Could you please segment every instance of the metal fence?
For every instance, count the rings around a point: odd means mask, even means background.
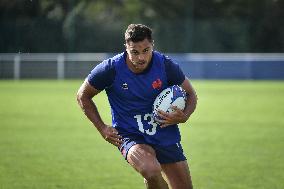
[[[231,54],[213,53],[209,54],[187,53],[181,54],[168,54],[174,61],[178,63],[186,75],[195,79],[280,79],[284,79],[284,54],[279,53],[261,54],[241,53]],[[84,78],[97,64],[106,59],[113,56],[115,54],[103,53],[70,53],[66,54],[54,53],[43,53],[38,54],[26,53],[18,53],[14,54],[0,54],[0,79],[69,79]]]
[[[35,53],[37,54],[0,54],[0,78],[11,79],[34,79],[32,78],[41,79],[39,78],[48,79],[57,79],[80,78],[85,77],[88,72],[97,64],[103,60],[107,58],[107,54],[103,53],[98,53],[92,54],[88,53],[66,54],[61,54],[51,53],[41,54]]]

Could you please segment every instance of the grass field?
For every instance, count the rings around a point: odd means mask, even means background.
[[[81,81],[0,81],[0,189],[55,189],[59,188],[70,189],[144,189],[143,181],[137,173],[127,165],[116,148],[105,142],[83,115],[76,102],[75,95]],[[193,81],[199,97],[198,108],[190,120],[185,124],[180,126],[182,134],[182,143],[190,165],[192,177],[195,189],[284,189],[284,82],[266,81],[259,82],[247,81],[208,81]],[[100,94],[95,99],[104,120],[110,124],[109,106],[104,94]]]

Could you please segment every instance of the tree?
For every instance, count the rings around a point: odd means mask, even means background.
[[[41,0],[1,0],[0,5],[0,52],[115,52],[123,50],[123,33],[129,23],[143,23],[149,25],[154,29],[155,45],[160,50],[170,52],[283,52],[284,48],[284,14],[284,2],[279,0],[237,0],[233,1],[217,0],[178,0],[174,1],[166,0],[115,0]]]

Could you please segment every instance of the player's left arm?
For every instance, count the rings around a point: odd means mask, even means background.
[[[183,112],[185,114],[186,118],[187,119],[183,122],[186,122],[195,110],[196,109],[197,101],[197,97],[196,92],[192,85],[187,77],[186,77],[184,81],[181,85],[182,88],[186,91],[187,95],[186,104],[185,108]]]
[[[163,119],[159,121],[161,123],[160,127],[167,127],[167,126],[176,124],[181,123],[185,123],[196,109],[197,101],[197,97],[196,92],[187,77],[185,77],[185,79],[180,86],[185,90],[187,94],[186,105],[184,110],[183,111],[173,106],[172,108],[176,111],[174,111],[171,113],[166,113],[162,111],[159,111],[159,116]]]

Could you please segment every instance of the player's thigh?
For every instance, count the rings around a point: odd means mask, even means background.
[[[189,168],[187,162],[188,161],[180,161],[180,162],[164,164],[161,164],[162,170],[166,176],[169,183],[172,189],[192,189],[192,183]]]
[[[151,146],[144,144],[136,144],[129,149],[127,156],[127,160],[131,166],[135,168],[138,172],[142,174],[142,176],[146,177],[150,177],[161,172],[161,166],[157,159],[156,160],[156,155],[154,150]]]

